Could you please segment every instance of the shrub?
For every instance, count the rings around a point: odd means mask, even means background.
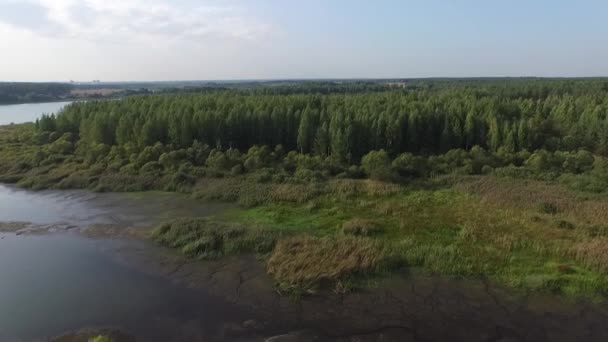
[[[427,164],[425,158],[414,155],[410,153],[403,153],[396,158],[392,163],[392,169],[396,172],[403,177],[419,177],[424,176],[428,173],[427,170]]]
[[[234,176],[240,175],[244,173],[244,169],[241,163],[234,165],[231,169],[230,173]]]
[[[216,150],[212,150],[208,157],[206,161],[206,165],[211,168],[215,170],[224,170],[228,168],[230,164],[229,160],[223,152]]]
[[[308,182],[316,182],[320,181],[324,179],[323,175],[318,171],[314,171],[309,169],[303,168],[298,168],[294,174],[294,178],[299,181]]]
[[[392,178],[391,171],[391,161],[386,151],[382,150],[378,151],[372,151],[365,155],[362,159],[361,164],[363,169],[368,176],[373,179],[380,180],[389,180]]]

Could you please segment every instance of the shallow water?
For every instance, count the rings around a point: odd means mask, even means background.
[[[201,293],[175,286],[166,280],[141,274],[114,261],[104,250],[118,248],[126,242],[103,240],[95,240],[64,234],[57,234],[42,236],[22,236],[0,234],[0,341],[22,341],[46,340],[65,331],[86,327],[119,327],[130,331],[147,340],[170,340],[180,328],[178,323],[192,321],[198,325],[200,333],[206,329],[211,329],[226,317],[237,318],[243,314],[225,303]]]
[[[342,295],[331,293],[302,298],[297,304],[290,297],[278,295],[264,265],[253,257],[227,258],[211,262],[184,262],[162,248],[141,240],[86,238],[77,230],[67,229],[54,234],[42,229],[43,234],[0,233],[0,342],[44,341],[63,332],[87,327],[124,329],[138,337],[140,341],[262,340],[269,335],[300,329],[310,329],[327,340],[354,341],[608,341],[608,306],[569,302],[556,297],[518,297],[482,280],[462,280],[415,277],[395,277],[382,282],[381,286]],[[0,185],[0,222],[29,222],[38,225],[64,225],[82,227],[101,224],[122,227],[150,227],[164,220],[184,216],[203,216],[221,212],[231,206],[194,201],[187,196],[159,193],[137,194],[97,194],[84,191],[50,191],[34,192]],[[243,336],[222,338],[224,326],[238,326],[249,318],[262,323],[263,328]]]
[[[46,191],[34,192],[0,184],[0,222],[24,222],[38,224],[66,224],[84,227],[95,224],[111,224],[125,226],[143,226],[156,224],[166,219],[187,216],[203,216],[223,210],[228,205],[213,203],[204,203],[192,199],[184,195],[160,193],[139,194],[93,193],[79,190],[69,191]]]
[[[66,105],[71,103],[71,101],[67,102],[58,102],[38,103],[7,105],[0,105],[0,125],[16,124],[28,122],[32,122],[39,118],[43,114],[55,114],[61,110]]]
[[[240,310],[225,302],[207,295],[201,291],[190,290],[172,283],[168,278],[147,275],[117,261],[116,254],[121,250],[154,250],[155,246],[143,241],[112,239],[90,239],[78,234],[63,231],[55,234],[31,234],[0,233],[0,341],[44,341],[63,332],[86,327],[118,327],[131,332],[145,341],[162,341],[173,340],[182,333],[182,325],[187,324],[189,333],[199,337],[221,328],[223,322],[247,318]],[[227,206],[219,204],[206,204],[181,195],[156,194],[152,195],[96,194],[83,191],[48,191],[36,192],[0,185],[0,222],[25,222],[37,225],[73,225],[79,227],[100,224],[124,226],[151,226],[169,218],[184,216],[203,216],[223,210]],[[179,340],[188,341],[190,337],[186,336]]]

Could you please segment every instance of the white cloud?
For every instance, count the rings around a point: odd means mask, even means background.
[[[44,10],[48,22],[26,27],[35,33],[54,37],[71,38],[94,41],[131,43],[141,41],[153,42],[159,39],[195,39],[208,38],[252,40],[264,37],[271,32],[271,27],[244,14],[242,9],[226,6],[217,6],[202,2],[195,6],[186,6],[161,0],[25,0],[31,5],[38,6]],[[0,9],[3,3],[16,4],[15,0],[0,0]]]

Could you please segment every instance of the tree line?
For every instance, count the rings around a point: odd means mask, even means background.
[[[400,89],[377,92],[336,94],[290,94],[269,94],[227,90],[213,93],[136,96],[114,101],[94,101],[71,104],[56,116],[44,116],[35,123],[39,132],[71,133],[82,144],[90,145],[127,146],[132,149],[142,150],[159,142],[177,149],[190,147],[195,141],[220,150],[235,149],[245,151],[255,145],[272,147],[280,145],[286,150],[322,156],[333,156],[349,162],[358,161],[371,150],[384,150],[392,156],[407,152],[419,155],[441,154],[453,149],[469,150],[476,145],[491,151],[577,150],[583,149],[602,156],[608,155],[608,86],[605,80],[494,80],[457,82],[452,81],[418,82]]]
[[[74,87],[70,84],[54,83],[0,83],[0,104],[10,104],[17,103],[38,102],[53,101],[65,98],[69,96]]]

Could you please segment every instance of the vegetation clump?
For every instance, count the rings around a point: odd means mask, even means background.
[[[384,258],[382,247],[372,240],[352,237],[322,237],[298,236],[279,241],[267,262],[267,270],[277,281],[281,289],[297,293],[313,292],[322,287],[335,287],[339,281],[352,276],[376,271]]]
[[[276,242],[276,234],[260,229],[247,227],[243,225],[223,222],[202,218],[186,218],[163,224],[154,230],[152,235],[153,239],[160,243],[180,250],[185,255],[202,259],[212,259],[227,255],[245,253],[253,253],[264,254],[270,252]]]
[[[100,335],[89,339],[88,342],[112,342],[112,340],[107,336]]]

